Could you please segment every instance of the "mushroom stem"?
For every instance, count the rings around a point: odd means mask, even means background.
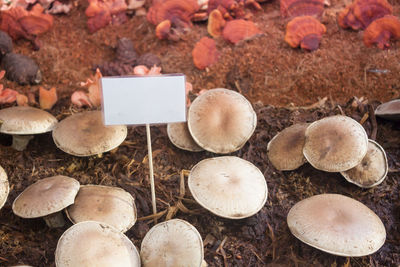
[[[43,217],[48,227],[53,228],[59,228],[64,226],[65,225],[65,221],[64,217],[61,212],[57,212],[50,214],[44,217]]]
[[[27,146],[30,140],[33,139],[33,135],[13,135],[12,148],[13,148],[18,151],[24,151]]]

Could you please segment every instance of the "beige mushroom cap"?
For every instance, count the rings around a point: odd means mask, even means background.
[[[124,125],[105,126],[103,122],[101,111],[84,111],[86,112],[77,113],[70,116],[60,122],[53,131],[53,139],[58,148],[67,153],[76,156],[90,156],[103,153],[111,150],[119,146],[125,139],[127,135],[127,127]]]
[[[35,183],[27,187],[14,201],[12,205],[13,212],[18,216],[24,218],[36,218],[45,216],[62,210],[73,203],[76,195],[79,189],[79,183],[75,178],[59,175],[39,180]]]
[[[258,212],[264,205],[267,199],[268,190],[265,178],[259,169],[250,162],[233,156],[220,157],[205,159],[194,166],[190,172],[188,179],[188,186],[195,200],[206,209],[219,216],[231,219],[240,219],[252,216]]]
[[[27,135],[38,134],[52,131],[57,124],[57,120],[54,116],[47,112],[43,110],[36,108],[24,106],[15,106],[0,110],[0,120],[2,123],[0,127],[0,133],[19,135]]]
[[[388,170],[388,164],[386,154],[383,148],[376,142],[372,140],[369,140],[368,149],[367,153],[363,159],[358,165],[351,169],[341,173],[346,180],[359,186],[365,188],[369,188],[377,185],[383,182],[387,174]]]
[[[396,99],[385,103],[383,103],[376,108],[375,113],[376,116],[391,120],[395,120],[396,121],[400,120],[400,99]]]
[[[292,234],[303,242],[311,246],[321,250],[335,255],[355,257],[368,255],[374,253],[384,244],[386,237],[385,227],[380,219],[375,213],[362,203],[351,198],[337,194],[323,194],[310,197],[299,202],[294,205],[289,212],[287,218],[287,223]]]
[[[103,267],[117,266],[120,267],[140,267],[140,257],[136,248],[127,236],[111,226],[103,223],[92,221],[85,221],[74,225],[65,231],[58,241],[55,256],[55,262],[57,267],[92,267],[90,266]]]
[[[66,212],[69,219],[75,224],[84,221],[95,221],[107,223],[122,232],[126,232],[128,230],[135,224],[137,217],[137,213],[134,199],[133,199],[132,195],[121,188],[115,187],[96,185],[81,185],[78,193],[73,204],[67,208]]]
[[[188,128],[193,138],[198,145],[211,152],[224,154],[233,152],[239,150],[247,141],[252,135],[256,127],[257,121],[256,114],[248,100],[242,95],[232,90],[220,88],[209,90],[199,96],[194,100],[189,109],[188,116]]]
[[[330,116],[314,122],[306,129],[305,135],[306,139],[304,144],[303,153],[308,162],[315,168],[321,170],[329,172],[338,172],[347,170],[352,168],[359,164],[366,154],[368,146],[368,137],[363,127],[358,122],[351,118],[346,116],[337,115],[335,116]]]
[[[188,127],[187,122],[179,122],[177,123],[169,123],[167,126],[167,130],[168,136],[171,142],[177,147],[181,149],[190,151],[194,152],[203,151],[204,149],[199,146],[193,139],[189,131]]]
[[[145,236],[141,245],[141,256],[143,267],[200,267],[204,258],[203,244],[201,236],[195,227],[186,221],[178,219],[174,219],[172,220],[166,221],[153,226]]]
[[[303,149],[305,141],[305,132],[310,123],[300,123],[299,124],[295,124],[285,129],[274,136],[270,141],[267,146],[267,154],[269,159],[275,168],[279,170],[292,170],[296,169],[302,165],[306,162],[306,160],[303,154]]]
[[[7,175],[4,169],[0,166],[0,209],[3,207],[7,199],[9,192],[9,184]]]

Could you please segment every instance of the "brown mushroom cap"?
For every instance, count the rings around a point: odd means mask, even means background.
[[[386,118],[384,119],[399,121],[400,119],[400,99],[396,99],[382,104],[377,107],[375,111],[375,115],[379,117]]]
[[[190,172],[188,179],[188,187],[194,198],[201,206],[215,214],[222,217],[232,219],[240,219],[249,217],[255,214],[263,207],[267,200],[268,190],[265,178],[259,169],[250,162],[234,156],[219,157],[204,159],[194,166]]]
[[[256,115],[249,101],[243,95],[231,90],[222,88],[218,88],[207,91],[196,98],[190,106],[188,114],[188,128],[193,138],[197,144],[206,150],[216,153],[229,153],[240,149],[252,135],[256,127],[257,119]]]
[[[375,20],[365,29],[363,37],[363,41],[366,46],[370,47],[376,44],[378,48],[382,49],[390,47],[390,42],[389,44],[390,39],[400,39],[400,19],[394,16],[388,15],[381,18]]]
[[[218,37],[222,35],[222,32],[226,22],[221,13],[218,9],[214,9],[209,15],[208,19],[207,30],[209,34],[213,37]]]
[[[305,132],[310,123],[300,123],[299,124],[295,124],[285,129],[274,136],[270,141],[267,146],[267,154],[269,159],[275,168],[279,170],[292,170],[296,169],[302,165],[306,162],[306,160],[303,154],[303,149],[305,141]]]
[[[324,8],[324,1],[322,0],[280,0],[280,12],[282,17],[286,17],[309,16],[318,16],[322,15]]]
[[[209,66],[213,64],[217,61],[219,57],[219,53],[216,47],[215,41],[212,39],[208,37],[202,37],[199,42],[196,43],[194,48],[192,51],[192,56],[194,64],[198,69],[204,69]]]
[[[111,266],[126,267],[140,267],[140,257],[136,248],[127,236],[107,224],[93,221],[85,221],[74,225],[65,231],[58,241],[55,253],[55,262],[57,267],[69,267],[86,266],[107,267]]]
[[[167,130],[168,136],[171,142],[177,147],[181,149],[190,151],[195,152],[203,151],[204,149],[199,146],[193,139],[189,131],[188,127],[187,122],[179,122],[177,123],[169,123],[167,126]]]
[[[243,19],[235,19],[227,22],[222,32],[222,35],[224,39],[234,44],[242,40],[246,40],[256,36],[262,33],[254,23],[255,22],[245,20]]]
[[[3,168],[0,165],[0,209],[3,207],[7,199],[9,192],[9,184],[7,175]]]
[[[304,49],[311,51],[318,49],[322,36],[326,31],[326,27],[316,19],[310,16],[300,16],[293,19],[288,23],[286,29],[285,40],[291,47],[295,48],[299,46]]]
[[[354,167],[359,164],[367,153],[368,145],[368,137],[363,127],[358,122],[351,118],[346,116],[337,115],[335,116],[330,116],[314,122],[308,127],[305,133],[306,138],[303,150],[303,153],[308,162],[315,168],[321,170],[329,172],[336,172],[345,171]]]
[[[70,116],[60,122],[53,131],[53,139],[58,148],[67,153],[76,156],[90,156],[103,153],[111,150],[119,146],[125,139],[127,135],[127,127],[124,125],[105,126],[103,122],[101,111],[84,111],[86,112],[77,113]]]
[[[368,149],[367,153],[363,159],[358,165],[351,169],[341,173],[346,180],[359,186],[365,188],[369,188],[377,185],[381,183],[385,178],[387,174],[388,170],[388,164],[386,154],[383,148],[376,142],[372,140],[369,140]]]
[[[375,213],[362,203],[351,198],[337,194],[320,194],[303,200],[295,204],[290,210],[287,217],[287,223],[292,234],[303,242],[311,246],[321,250],[335,255],[355,257],[368,255],[374,253],[384,244],[386,236],[385,228],[381,220]]]
[[[54,116],[47,112],[43,110],[37,108],[22,106],[16,106],[12,107],[6,108],[0,110],[0,120],[2,123],[0,127],[0,133],[19,135],[28,135],[44,133],[52,131],[57,124],[57,120]]]
[[[18,216],[24,218],[36,218],[45,216],[62,210],[73,203],[76,195],[79,189],[79,183],[75,178],[59,175],[39,180],[35,183],[27,187],[14,201],[12,205],[13,212]]]
[[[66,211],[68,218],[75,224],[84,221],[95,221],[107,223],[122,232],[126,232],[128,230],[135,224],[137,217],[137,213],[135,203],[132,195],[121,188],[115,187],[96,185],[81,185],[78,193],[76,196],[74,204],[68,207]]]
[[[168,267],[200,267],[202,263],[204,255],[203,244],[201,236],[195,227],[183,220],[177,219],[173,219],[158,224],[152,227],[147,233],[144,238],[141,245],[141,258],[144,267],[157,267],[161,266]]]

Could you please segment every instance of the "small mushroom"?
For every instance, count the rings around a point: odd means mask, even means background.
[[[197,42],[192,52],[192,56],[194,64],[197,68],[202,70],[218,61],[219,56],[220,54],[217,49],[216,46],[215,42],[213,39],[206,37],[202,37],[199,42]]]
[[[177,41],[179,40],[179,36],[173,34],[173,33],[171,30],[172,25],[170,19],[169,21],[168,19],[161,22],[157,25],[155,30],[156,34],[157,37],[161,40],[165,39]]]
[[[81,185],[78,194],[76,195],[75,202],[66,209],[66,213],[69,219],[75,224],[84,221],[96,221],[106,223],[112,226],[116,229],[122,232],[125,232],[131,228],[136,222],[137,216],[136,206],[132,195],[121,188],[115,187],[96,185]]]
[[[66,176],[58,175],[56,176],[50,177],[39,180],[35,183],[27,187],[13,202],[12,207],[13,212],[18,216],[24,218],[36,218],[43,217],[49,227],[55,228],[56,227],[63,227],[65,223],[61,211],[68,206],[74,203],[74,199],[79,189],[79,183],[76,179]]]
[[[203,151],[204,149],[199,146],[193,139],[189,131],[187,124],[187,122],[180,122],[176,123],[169,123],[167,126],[167,130],[168,136],[171,142],[177,147],[184,150],[195,152]]]
[[[43,87],[39,87],[39,104],[42,109],[47,109],[49,110],[54,106],[58,99],[56,89],[57,88],[53,87],[52,88],[48,90]]]
[[[207,28],[208,33],[213,37],[218,37],[222,35],[222,33],[223,29],[226,24],[226,22],[221,13],[218,9],[215,9],[209,14]]]
[[[222,157],[210,158],[202,160],[191,169],[188,179],[188,186],[193,197],[202,207],[219,216],[230,219],[240,219],[249,217],[257,213],[265,204],[267,199],[268,191],[267,185],[264,176],[258,168],[250,162],[234,156],[224,156]]]
[[[1,62],[3,67],[6,72],[7,79],[14,81],[21,85],[36,84],[40,83],[42,79],[42,75],[39,67],[34,60],[24,55],[12,53],[7,53],[3,58]]]
[[[376,116],[381,117],[385,119],[391,120],[398,121],[400,120],[400,99],[396,99],[391,101],[383,103],[376,108],[375,113]]]
[[[400,39],[400,19],[394,16],[388,15],[387,16],[377,19],[374,21],[365,29],[363,37],[364,44],[368,47],[370,47],[376,44],[378,48],[382,49],[390,47],[390,39],[396,40]]]
[[[137,60],[136,65],[143,65],[149,68],[153,68],[151,67],[156,66],[160,67],[161,66],[161,62],[160,58],[156,55],[151,53],[146,53],[141,55],[140,55]]]
[[[76,113],[59,122],[52,132],[53,139],[58,148],[67,153],[76,156],[84,157],[101,154],[117,147],[124,141],[127,135],[127,127],[124,125],[118,125],[106,126],[104,125],[101,111],[84,111],[86,112]]]
[[[324,0],[280,0],[280,12],[282,17],[284,18],[288,17],[307,16],[321,16],[323,12],[324,8]]]
[[[186,221],[179,219],[173,219],[157,224],[150,229],[142,240],[140,255],[141,254],[142,263],[144,267],[158,267],[162,266],[167,267],[198,267],[202,266],[204,254],[203,243],[201,236],[195,227]]]
[[[11,53],[13,49],[13,45],[11,37],[5,32],[0,30],[0,60],[5,54],[10,53]]]
[[[371,210],[366,206],[360,202],[351,198],[337,194],[319,194],[303,200],[295,204],[290,210],[287,217],[288,227],[293,235],[303,242],[311,246],[328,253],[340,256],[351,257],[358,257],[368,255],[374,253],[384,244],[386,237],[385,227],[379,217]]]
[[[250,39],[262,33],[255,24],[251,21],[247,21],[243,19],[234,19],[236,20],[231,20],[227,22],[223,30],[222,35],[224,39],[234,44],[238,43],[240,41]]]
[[[118,230],[107,224],[93,221],[86,221],[75,224],[64,232],[58,241],[55,253],[55,263],[57,267],[94,266],[141,267],[140,256],[136,248],[130,239]]]
[[[383,148],[376,142],[372,140],[369,140],[368,149],[367,153],[363,159],[358,165],[351,169],[341,173],[346,180],[357,185],[358,186],[364,188],[369,188],[373,187],[382,183],[386,176],[388,171],[388,164],[386,154]]]
[[[303,149],[305,141],[305,132],[310,123],[300,123],[299,124],[295,124],[285,129],[274,136],[269,142],[267,146],[267,154],[269,159],[274,167],[279,170],[292,170],[296,169],[302,165],[306,162],[306,160],[303,154]]]
[[[310,51],[313,51],[319,48],[319,45],[323,35],[326,31],[326,27],[316,19],[310,16],[300,16],[293,19],[287,24],[286,31],[285,40],[291,47],[295,48],[299,46],[303,49]]]
[[[116,53],[116,61],[132,66],[134,66],[138,57],[138,55],[135,49],[134,48],[133,42],[128,38],[121,38],[117,40]]]
[[[1,121],[0,132],[2,133],[9,134],[13,136],[13,140],[12,147],[17,150],[20,151],[24,150],[29,142],[33,137],[33,135],[38,134],[49,132],[53,130],[57,123],[57,119],[49,113],[43,110],[31,107],[25,106],[17,106],[13,107],[7,108],[0,110],[0,123]]]
[[[108,25],[113,22],[119,23],[126,20],[125,10],[127,10],[127,6],[124,0],[115,0],[111,1],[109,0],[105,1],[101,0],[88,0],[89,5],[85,11],[85,15],[88,17],[87,24],[89,32],[93,33],[102,28]]]
[[[9,184],[7,175],[3,168],[0,165],[0,210],[4,205],[7,199],[9,192]]]
[[[189,108],[188,115],[188,127],[192,137],[198,145],[208,151],[223,154],[230,153],[239,150],[247,141],[252,135],[256,127],[257,121],[256,115],[251,104],[243,95],[231,90],[223,88],[215,88],[207,91],[196,98]]]
[[[348,170],[358,165],[367,153],[368,145],[368,137],[363,127],[356,121],[350,117],[339,115],[334,116],[330,116],[314,122],[306,129],[305,136],[305,142],[303,150],[303,153],[308,162],[315,168],[321,170],[329,172],[339,172]]]

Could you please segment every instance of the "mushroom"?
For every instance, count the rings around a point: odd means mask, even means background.
[[[286,29],[285,40],[291,47],[295,48],[299,46],[303,49],[310,51],[313,51],[319,48],[319,45],[323,35],[326,31],[326,27],[316,19],[310,16],[300,16],[293,19],[288,23]]]
[[[206,37],[202,37],[199,42],[197,42],[193,50],[192,51],[192,56],[194,64],[198,69],[204,69],[215,63],[218,59],[220,54],[217,49],[216,46],[215,42],[213,39]]]
[[[350,117],[339,115],[334,116],[330,116],[314,122],[306,129],[305,136],[306,139],[304,144],[303,153],[308,162],[315,168],[321,170],[329,172],[338,172],[345,171],[354,167],[359,164],[367,153],[368,145],[368,137],[363,127],[356,121]]]
[[[292,170],[296,169],[302,165],[306,162],[306,160],[303,154],[303,149],[305,141],[305,132],[310,123],[299,123],[299,124],[295,124],[285,129],[279,133],[274,136],[269,142],[267,146],[267,154],[269,159],[274,167],[279,170]]]
[[[199,146],[193,139],[189,131],[187,124],[187,122],[180,122],[176,123],[169,123],[167,126],[167,131],[169,139],[175,146],[181,149],[190,151],[195,152],[203,151],[204,149]]]
[[[196,164],[191,170],[188,179],[188,186],[193,197],[202,207],[219,216],[230,219],[240,219],[249,217],[257,213],[263,207],[267,200],[268,190],[265,178],[259,169],[250,162],[234,156],[218,157],[205,159]]]
[[[57,267],[88,266],[96,266],[100,267],[105,266],[132,267],[140,267],[140,256],[135,246],[127,236],[111,226],[104,223],[92,221],[86,221],[75,224],[64,232],[58,241],[55,253],[55,263]]]
[[[367,153],[363,159],[358,165],[351,169],[346,171],[340,172],[346,180],[357,185],[358,186],[364,188],[369,188],[377,185],[383,182],[387,174],[388,170],[388,164],[386,154],[384,150],[378,143],[373,140],[369,140],[368,149]]]
[[[13,45],[11,37],[5,32],[0,30],[0,59],[6,54],[12,52],[13,48]]]
[[[400,19],[394,16],[388,15],[387,16],[377,19],[370,24],[364,31],[363,40],[364,44],[368,47],[372,47],[375,43],[379,49],[390,48],[390,39],[396,40],[400,39]]]
[[[202,265],[204,254],[202,238],[196,228],[186,221],[179,219],[174,219],[157,224],[150,229],[142,240],[140,255],[141,254],[142,263],[144,267],[157,267],[161,266],[166,267],[199,267]]]
[[[368,255],[374,253],[384,244],[386,237],[385,227],[379,217],[371,210],[366,206],[360,202],[351,198],[337,194],[319,194],[303,200],[295,204],[290,210],[287,217],[287,223],[292,234],[301,241],[311,246],[328,253],[341,256],[352,257],[358,257]]]
[[[4,205],[7,199],[9,192],[9,184],[7,175],[3,168],[0,165],[0,210]]]
[[[0,110],[0,124],[1,122],[0,131],[2,133],[9,134],[13,136],[13,140],[12,147],[17,150],[20,151],[24,150],[29,142],[33,137],[34,134],[39,134],[49,132],[53,130],[57,123],[57,119],[49,113],[43,110],[31,107],[25,106],[17,106],[13,107],[5,108]]]
[[[240,149],[252,135],[256,127],[257,122],[257,118],[252,106],[248,100],[240,94],[232,90],[221,88],[215,88],[207,91],[196,98],[189,108],[188,117],[188,128],[193,138],[198,145],[208,151],[221,154],[234,152]]]
[[[221,13],[218,9],[214,9],[209,15],[208,21],[207,28],[208,33],[213,37],[218,37],[222,35],[222,32],[226,22]]]
[[[288,17],[307,16],[321,16],[323,12],[324,8],[324,0],[280,0],[280,12],[282,17],[284,18]]]
[[[224,39],[234,44],[238,43],[239,41],[244,40],[250,39],[262,33],[255,24],[251,21],[247,21],[243,19],[236,19],[227,22],[222,32],[222,35]]]
[[[12,207],[13,212],[18,216],[24,218],[36,218],[43,217],[49,227],[55,228],[56,227],[63,227],[65,223],[61,211],[68,206],[74,203],[75,197],[79,189],[79,183],[76,179],[66,176],[58,175],[56,176],[50,177],[39,180],[35,183],[27,187],[13,202]]]
[[[40,83],[42,79],[42,75],[38,65],[34,60],[24,55],[12,53],[7,53],[2,59],[1,63],[3,67],[6,72],[7,79],[14,81],[21,85],[36,84]]]
[[[376,108],[375,113],[376,116],[381,117],[385,119],[391,120],[398,121],[400,120],[400,99],[396,99],[391,101],[383,103]]]
[[[89,32],[93,33],[102,28],[106,26],[112,22],[117,21],[120,23],[126,21],[126,17],[125,12],[127,10],[127,6],[125,0],[114,0],[110,1],[110,0],[105,1],[101,0],[88,0],[89,5],[85,11],[85,15],[88,17],[87,24]],[[117,16],[120,19],[116,19]]]
[[[81,185],[78,193],[73,204],[66,209],[66,213],[71,222],[75,224],[84,221],[95,221],[107,223],[116,229],[122,232],[126,232],[128,230],[135,224],[137,217],[137,213],[134,199],[133,199],[132,195],[121,188],[115,187],[96,185]]]
[[[76,156],[85,157],[104,153],[118,147],[125,139],[127,135],[127,127],[124,125],[105,126],[102,119],[102,115],[101,111],[84,111],[86,112],[76,113],[59,122],[53,131],[53,139],[58,148],[67,153]]]

